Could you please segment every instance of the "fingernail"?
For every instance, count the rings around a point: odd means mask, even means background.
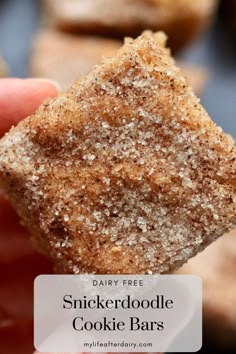
[[[51,79],[43,78],[29,78],[25,80],[30,81],[31,81],[43,83],[48,83],[52,85],[56,88],[57,92],[60,92],[61,90],[60,84],[56,81]]]

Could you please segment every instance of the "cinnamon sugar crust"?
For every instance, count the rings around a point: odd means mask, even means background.
[[[70,90],[57,98],[44,103],[35,114],[18,124],[0,141],[0,182],[25,224],[31,231],[35,243],[52,258],[58,272],[69,273],[141,273],[163,273],[175,270],[213,241],[236,225],[236,150],[232,139],[226,135],[211,120],[164,46],[165,38],[163,33],[146,32],[136,40],[128,39],[113,59],[106,60],[103,65],[98,66],[86,77],[75,83]]]
[[[144,30],[149,29],[154,31],[161,30],[167,33],[169,40],[168,44],[173,51],[177,51],[186,45],[208,25],[215,12],[217,0],[199,0],[195,1],[191,0],[111,0],[44,0],[45,7],[47,11],[49,21],[55,26],[63,30],[95,35],[102,34],[110,37],[115,36],[122,38],[127,35],[136,37]]]

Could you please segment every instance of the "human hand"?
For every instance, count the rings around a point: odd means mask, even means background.
[[[0,353],[9,354],[29,354],[33,352],[33,279],[39,274],[52,272],[49,261],[35,252],[31,246],[27,231],[20,224],[17,215],[0,191],[0,282],[1,286],[0,297]],[[27,116],[31,114],[36,110],[43,100],[49,97],[55,97],[57,94],[57,90],[53,83],[44,80],[34,79],[20,80],[22,79],[0,79],[0,138],[14,125]]]

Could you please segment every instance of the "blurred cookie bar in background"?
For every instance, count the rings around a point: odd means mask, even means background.
[[[0,55],[0,77],[4,77],[7,76],[8,70],[7,66],[4,61],[2,57]]]
[[[111,37],[117,36],[121,38],[125,36],[138,36],[142,31],[147,29],[164,31],[169,36],[169,41],[168,45],[174,52],[180,49],[190,42],[198,34],[205,29],[215,12],[217,0],[129,0],[47,0],[43,0],[46,10],[48,20],[58,28],[68,31],[97,35],[99,34]]]
[[[30,76],[37,77],[42,77],[52,79],[57,81],[63,91],[67,89],[73,84],[75,80],[87,75],[95,65],[99,64],[104,58],[113,56],[118,48],[123,44],[119,40],[88,36],[82,36],[47,29],[39,31],[34,41],[30,66]],[[183,73],[187,78],[195,93],[200,96],[208,78],[207,69],[183,63],[185,64],[179,64]]]
[[[199,275],[203,281],[203,319],[205,340],[212,343],[215,347],[228,350],[236,347],[236,309],[235,305],[236,293],[236,229],[232,232],[224,236],[211,245],[203,252],[192,259],[177,272],[181,274],[190,274]]]
[[[93,67],[101,62],[103,58],[113,56],[118,48],[122,45],[122,42],[116,40],[97,37],[85,36],[78,36],[71,34],[63,33],[51,30],[42,30],[37,35],[34,42],[30,67],[30,72],[31,76],[48,78],[56,80],[60,85],[63,91],[69,88],[73,84],[75,80],[89,73]]]

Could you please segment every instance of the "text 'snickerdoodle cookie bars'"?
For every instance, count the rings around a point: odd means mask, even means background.
[[[165,36],[161,33],[146,32],[136,40],[127,39],[126,43],[113,58],[96,67],[88,76],[75,83],[69,91],[55,99],[45,102],[36,113],[13,128],[0,142],[0,183],[25,224],[29,229],[35,242],[53,261],[58,272],[67,273],[163,273],[175,270],[217,238],[236,226],[236,149],[231,138],[213,123],[164,46]]]

